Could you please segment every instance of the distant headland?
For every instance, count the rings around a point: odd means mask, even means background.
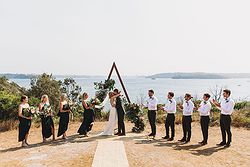
[[[250,78],[250,73],[205,73],[201,72],[187,73],[175,72],[177,73],[161,73],[148,76],[146,77],[149,78],[154,79],[159,78],[163,78],[180,79],[222,79],[239,78]]]

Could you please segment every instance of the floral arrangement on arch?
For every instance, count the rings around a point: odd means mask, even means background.
[[[140,105],[133,103],[134,104],[130,103],[126,103],[125,105],[126,115],[127,119],[131,122],[134,123],[134,127],[132,128],[132,132],[137,133],[143,132],[145,128],[145,125],[143,117],[143,112],[140,106]]]

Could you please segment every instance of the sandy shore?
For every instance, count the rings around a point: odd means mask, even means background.
[[[219,127],[210,127],[209,144],[201,147],[197,144],[201,139],[201,133],[199,124],[193,122],[193,132],[191,142],[185,145],[180,145],[182,144],[176,141],[181,138],[182,133],[180,125],[176,126],[176,139],[172,142],[167,142],[160,137],[164,135],[164,125],[159,125],[157,128],[158,134],[155,140],[148,140],[146,135],[149,131],[148,125],[144,133],[140,134],[127,133],[127,137],[110,137],[108,140],[120,140],[124,142],[125,147],[130,167],[146,166],[147,167],[155,166],[159,167],[164,166],[216,166],[248,166],[250,163],[250,135],[249,130],[243,129],[233,128],[233,142],[231,148],[222,148],[216,147],[216,143],[220,142],[221,139]],[[32,128],[30,132],[30,140],[31,147],[23,149],[17,141],[17,130],[0,133],[0,166],[87,166],[85,167],[91,166],[97,144],[99,140],[107,140],[105,137],[95,136],[98,135],[106,124],[102,122],[97,122],[89,138],[82,138],[75,134],[80,123],[75,123],[71,124],[68,132],[69,140],[65,141],[58,139],[54,142],[50,141],[45,144],[41,143],[41,128]],[[128,132],[131,128],[131,123],[126,123]]]

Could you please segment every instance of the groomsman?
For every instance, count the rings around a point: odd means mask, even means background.
[[[176,106],[176,102],[174,98],[174,94],[173,92],[169,92],[167,96],[168,101],[167,102],[164,108],[164,111],[168,112],[167,113],[167,117],[165,123],[166,132],[166,136],[161,138],[166,139],[169,141],[173,141],[175,136],[175,120]],[[169,138],[169,128],[171,128],[171,138]]]
[[[203,136],[203,140],[200,142],[199,143],[199,144],[204,145],[208,144],[207,143],[208,137],[208,131],[210,120],[210,118],[211,104],[209,100],[211,96],[207,93],[203,95],[203,100],[200,105],[198,109],[200,116],[200,120],[201,128]]]
[[[178,141],[186,143],[190,142],[191,136],[191,128],[192,116],[194,108],[194,103],[190,100],[193,98],[190,93],[189,95],[188,93],[187,93],[184,98],[185,100],[183,104],[183,105],[179,108],[183,110],[182,124],[183,132],[183,138],[180,140]]]
[[[158,100],[154,95],[154,91],[153,90],[149,90],[148,92],[148,96],[149,96],[147,100],[146,101],[146,105],[145,105],[148,109],[148,117],[151,128],[151,133],[147,136],[150,136],[154,138],[156,134],[156,115]]]
[[[233,99],[230,98],[231,92],[230,90],[226,89],[223,91],[223,95],[224,99],[219,103],[215,100],[213,100],[213,104],[221,111],[220,120],[220,125],[222,136],[222,142],[218,144],[217,145],[217,146],[221,146],[230,147],[231,141],[232,141],[231,124],[231,114],[233,113],[235,104]],[[228,137],[228,141],[226,143],[226,133]]]

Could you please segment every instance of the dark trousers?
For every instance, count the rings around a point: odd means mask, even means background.
[[[220,119],[220,125],[222,136],[222,142],[225,143],[226,143],[226,133],[228,137],[228,143],[231,143],[232,139],[231,126],[231,116],[229,115],[225,115],[221,114]]]
[[[153,133],[151,133],[154,137],[156,134],[156,111],[154,110],[149,110],[148,113],[148,117],[151,128],[151,132]]]
[[[118,111],[118,133],[125,134],[125,130],[124,117],[124,111],[122,110],[123,111]]]
[[[190,141],[191,137],[191,127],[192,117],[190,116],[183,116],[182,121],[183,135],[183,139],[186,141]]]
[[[174,138],[175,134],[175,114],[168,114],[166,120],[165,125],[166,133],[166,137],[169,138],[169,128],[171,128],[171,138]]]
[[[203,137],[203,141],[207,143],[208,137],[208,130],[210,121],[210,117],[208,116],[201,116],[200,119],[201,128]]]

